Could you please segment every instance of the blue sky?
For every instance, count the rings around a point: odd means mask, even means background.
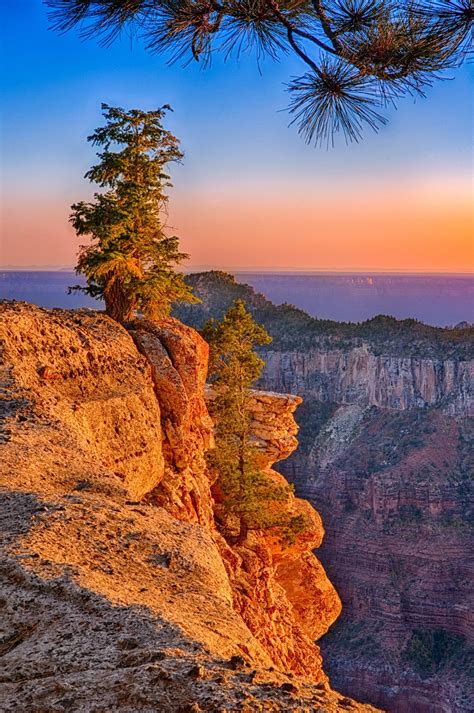
[[[81,179],[95,155],[84,139],[101,122],[100,102],[151,109],[168,102],[175,109],[167,124],[180,138],[186,157],[184,165],[173,172],[181,212],[207,194],[225,193],[229,201],[234,194],[244,201],[248,195],[280,202],[281,196],[291,196],[289,210],[309,210],[308,202],[329,191],[345,196],[360,190],[413,184],[424,187],[445,182],[453,193],[470,188],[472,106],[470,100],[472,78],[467,67],[458,72],[454,80],[436,84],[425,101],[406,99],[390,115],[391,123],[377,135],[368,131],[362,144],[346,146],[341,139],[334,150],[309,148],[299,136],[286,111],[288,97],[283,84],[305,69],[295,58],[287,57],[280,63],[264,62],[260,74],[252,57],[224,63],[217,57],[210,69],[203,70],[195,63],[185,68],[167,65],[163,58],[147,54],[139,44],[126,37],[108,49],[98,46],[94,40],[80,41],[74,32],[59,36],[48,29],[45,8],[39,0],[4,0],[2,7],[2,107],[2,158],[7,240],[13,240],[19,210],[10,221],[8,214],[9,205],[29,196],[55,206],[63,203],[66,209],[73,200],[89,195],[89,186]],[[7,250],[6,261],[17,252]]]

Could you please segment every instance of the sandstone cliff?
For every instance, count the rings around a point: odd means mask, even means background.
[[[234,299],[243,299],[258,322],[262,323],[273,338],[273,343],[263,350],[267,364],[262,383],[265,388],[297,394],[322,401],[394,409],[436,406],[453,415],[474,415],[474,328],[468,325],[459,329],[447,329],[432,327],[412,319],[400,320],[381,315],[361,323],[346,323],[314,318],[289,304],[275,305],[248,285],[236,282],[232,276],[221,272],[211,271],[189,275],[187,280],[202,303],[198,305],[181,305],[177,313],[188,324],[199,327],[210,317],[220,318]]]
[[[321,642],[326,667],[334,684],[349,695],[368,700],[395,713],[466,713],[474,708],[471,661],[474,653],[474,605],[472,589],[473,557],[473,496],[472,487],[474,427],[473,418],[456,418],[437,409],[413,409],[394,411],[343,404],[324,405],[315,401],[306,404],[309,427],[305,429],[304,445],[280,468],[297,486],[297,492],[311,501],[322,514],[328,532],[319,554],[341,597],[344,609],[341,618]]]
[[[182,315],[191,324],[200,324],[210,317],[219,317],[235,298],[245,298],[254,315],[274,337],[263,357],[268,361],[261,383],[263,389],[297,393],[305,399],[295,416],[300,426],[298,450],[276,467],[296,485],[297,493],[311,501],[322,515],[327,533],[318,554],[342,598],[343,614],[320,643],[330,677],[342,691],[398,713],[465,713],[474,709],[472,611],[474,493],[472,475],[474,471],[473,366],[474,329],[466,324],[461,330],[439,329],[410,320],[401,321],[381,316],[360,324],[339,323],[315,319],[290,305],[275,306],[248,286],[222,273],[202,273],[188,278],[203,304],[183,308]]]
[[[204,711],[372,710],[330,691],[314,639],[324,633],[340,612],[339,598],[311,549],[319,545],[324,534],[319,516],[308,503],[290,496],[284,507],[306,514],[310,526],[289,546],[284,546],[277,532],[255,533],[240,547],[232,548],[214,528],[212,492],[203,454],[212,444],[212,426],[204,400],[207,348],[196,332],[174,320],[136,325],[130,334],[103,315],[87,312],[48,311],[15,302],[1,305],[2,383],[1,477],[3,545],[0,654],[3,663],[1,710],[72,711],[124,710]],[[299,399],[255,393],[255,436],[268,477],[282,479],[270,466],[295,448],[293,412]]]
[[[453,415],[465,416],[474,415],[474,360],[440,359],[374,353],[369,343],[358,346],[346,349],[325,347],[286,351],[267,350],[265,354],[266,366],[262,381],[278,391],[286,391],[315,398],[321,401],[402,410],[410,408],[436,406]]]

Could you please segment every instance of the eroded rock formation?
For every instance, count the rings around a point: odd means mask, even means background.
[[[472,597],[473,495],[472,491],[474,420],[468,416],[472,383],[469,362],[461,362],[450,372],[458,375],[445,390],[448,367],[436,369],[430,360],[413,373],[396,368],[382,378],[377,369],[369,376],[365,359],[356,363],[349,352],[343,360],[328,353],[326,360],[301,357],[287,365],[283,357],[272,361],[263,381],[267,388],[296,387],[305,397],[301,418],[301,447],[278,467],[297,487],[297,492],[315,505],[325,521],[327,534],[319,554],[343,601],[343,615],[321,643],[328,671],[337,686],[346,693],[399,713],[464,713],[474,707],[474,693],[470,663],[474,649],[474,602]],[[418,383],[418,394],[411,388]]]
[[[333,681],[346,693],[389,709],[393,713],[464,713],[474,710],[472,614],[473,543],[474,365],[473,359],[474,329],[465,324],[456,329],[439,329],[410,320],[399,321],[383,315],[358,325],[315,319],[288,304],[277,306],[225,273],[207,272],[187,277],[202,304],[181,307],[181,317],[191,325],[202,325],[209,317],[220,318],[235,298],[244,299],[258,322],[264,325],[274,340],[262,353],[267,363],[260,386],[267,390],[297,393],[305,399],[295,415],[300,426],[298,450],[276,467],[295,485],[301,497],[309,498],[323,518],[327,534],[318,553],[342,599],[343,614],[320,642],[326,667]]]
[[[340,601],[311,549],[321,543],[323,531],[319,516],[308,503],[290,496],[285,505],[292,512],[304,512],[310,525],[286,547],[277,531],[252,533],[246,543],[232,548],[214,527],[212,495],[204,455],[212,443],[212,427],[204,400],[207,348],[196,332],[173,320],[135,325],[132,335],[103,315],[88,312],[48,311],[15,302],[1,305],[2,383],[1,480],[2,494],[2,628],[0,646],[3,664],[1,710],[75,711],[118,710],[208,711],[369,710],[329,690],[315,641],[339,615]],[[268,394],[255,394],[255,432],[268,477],[282,479],[270,466],[296,446],[292,414],[299,400]]]
[[[450,414],[462,416],[474,415],[474,360],[439,359],[374,353],[369,344],[346,348],[311,347],[300,351],[274,351],[270,348],[265,353],[266,364],[263,381],[278,391],[286,391],[315,398],[322,401],[401,410],[416,407],[438,406]]]
[[[272,506],[274,510],[280,509],[291,516],[303,518],[306,528],[289,543],[282,536],[282,528],[274,527],[262,532],[249,532],[245,542],[230,548],[224,544],[223,553],[235,594],[235,605],[252,632],[265,648],[273,647],[275,660],[286,669],[305,675],[316,675],[324,681],[319,650],[313,642],[324,634],[339,615],[341,608],[339,597],[312,551],[321,545],[324,533],[320,516],[308,502],[290,495],[288,500]],[[289,456],[297,446],[297,428],[293,415],[302,398],[270,392],[253,391],[251,405],[252,411],[251,428],[260,466],[273,486],[287,486],[287,481],[271,467],[276,462]],[[207,399],[212,400],[214,396],[211,388],[207,390]]]

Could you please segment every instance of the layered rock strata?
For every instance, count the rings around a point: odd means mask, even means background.
[[[297,483],[297,492],[311,501],[323,516],[328,531],[319,555],[343,601],[343,615],[320,644],[331,680],[347,694],[366,700],[396,713],[465,713],[474,707],[474,693],[471,660],[474,653],[472,580],[474,571],[472,522],[474,501],[472,488],[474,419],[456,419],[438,409],[412,409],[402,412],[363,408],[353,405],[333,405],[332,413],[310,445],[280,466],[287,477]]]
[[[202,325],[209,317],[220,318],[235,298],[244,298],[255,318],[272,334],[273,342],[262,354],[267,363],[260,386],[267,390],[298,393],[305,401],[295,414],[300,426],[298,450],[277,467],[322,514],[327,533],[318,554],[341,595],[344,613],[320,642],[326,666],[333,681],[349,695],[371,701],[396,713],[463,713],[474,710],[472,612],[474,494],[472,481],[474,444],[473,396],[474,390],[473,329],[461,324],[459,329],[438,329],[409,320],[400,321],[380,316],[359,325],[316,320],[287,304],[277,306],[224,273],[204,273],[188,277],[202,304],[180,308],[188,323]]]
[[[261,386],[276,390],[290,390],[305,397],[300,417],[300,448],[278,467],[296,486],[298,494],[310,500],[322,515],[328,532],[319,554],[343,601],[343,616],[321,644],[331,677],[344,692],[388,709],[393,713],[464,713],[474,707],[473,673],[468,662],[474,653],[472,579],[474,569],[472,528],[474,499],[472,487],[474,431],[474,363],[470,361],[375,354],[368,346],[352,347],[344,349],[310,347],[307,351],[269,351]]]
[[[441,407],[450,415],[474,416],[474,361],[431,359],[421,357],[376,354],[367,343],[350,349],[312,347],[299,351],[265,351],[266,365],[262,383],[277,391],[289,392],[315,398],[321,401],[343,404],[357,404],[363,407],[372,406],[389,409],[404,410],[409,408],[434,406]]]

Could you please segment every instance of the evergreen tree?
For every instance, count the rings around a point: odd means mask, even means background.
[[[210,346],[209,378],[215,391],[215,397],[210,406],[211,413],[216,422],[216,447],[209,455],[210,466],[219,474],[216,484],[218,490],[217,499],[222,501],[224,511],[238,516],[240,524],[239,541],[243,542],[249,529],[261,529],[275,525],[296,526],[297,522],[290,522],[291,518],[281,518],[281,511],[277,514],[272,505],[277,501],[286,501],[291,492],[290,487],[277,487],[259,468],[257,462],[257,452],[253,444],[250,431],[251,403],[251,387],[261,374],[264,362],[254,351],[254,346],[268,344],[272,340],[263,327],[255,323],[242,300],[237,300],[228,310],[220,324],[210,320],[204,327],[202,333]]]
[[[95,193],[93,202],[80,202],[73,205],[70,219],[78,236],[88,236],[92,242],[81,247],[76,271],[86,276],[87,288],[76,287],[95,297],[104,299],[107,313],[119,322],[130,320],[135,310],[139,310],[147,317],[154,318],[168,313],[172,302],[179,301],[197,302],[181,275],[174,267],[189,256],[179,251],[178,238],[164,234],[162,215],[167,200],[166,189],[171,186],[166,169],[167,164],[180,161],[183,155],[179,149],[179,142],[173,134],[163,128],[162,119],[170,107],[166,106],[154,111],[128,110],[103,104],[102,108],[106,123],[87,138],[94,145],[102,147],[98,155],[99,163],[91,168],[84,176],[104,190]]]
[[[459,66],[472,49],[472,30],[474,13],[473,0],[297,0],[148,0],[46,0],[53,28],[63,32],[77,26],[82,37],[99,36],[105,43],[111,42],[126,29],[141,36],[150,51],[167,53],[172,60],[194,60],[209,63],[213,55],[221,53],[226,58],[232,53],[253,52],[259,62],[264,56],[276,61],[289,52],[294,54],[306,71],[289,84],[292,100],[289,108],[307,141],[332,143],[335,133],[342,132],[348,141],[359,140],[365,125],[376,129],[387,122],[382,110],[406,95],[423,96],[436,79],[443,78],[443,71]]]

